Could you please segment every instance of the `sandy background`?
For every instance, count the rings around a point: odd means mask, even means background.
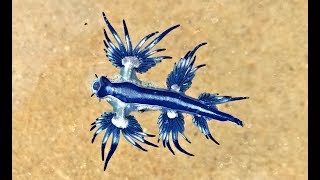
[[[38,0],[13,0],[13,172],[13,179],[143,179],[294,179],[307,179],[307,39],[307,0],[253,0],[243,1],[239,0],[143,1],[99,1],[59,0],[42,1]],[[175,156],[162,146],[158,148],[146,147],[150,151],[145,153],[130,145],[121,137],[120,144],[111,161],[106,172],[103,171],[103,163],[100,156],[100,135],[95,143],[91,144],[90,124],[105,111],[110,111],[111,107],[105,102],[99,103],[96,98],[90,98],[90,84],[95,74],[113,76],[119,71],[105,58],[103,48],[103,30],[105,26],[101,12],[106,12],[111,22],[122,36],[122,19],[126,20],[134,45],[145,35],[154,31],[162,31],[176,23],[182,26],[171,33],[158,44],[157,48],[168,48],[162,55],[171,55],[173,59],[164,61],[139,77],[164,87],[167,74],[171,71],[173,63],[200,42],[209,42],[197,52],[197,64],[207,63],[207,67],[198,71],[188,95],[195,97],[202,92],[217,92],[224,95],[243,96],[251,96],[249,100],[221,105],[220,109],[236,116],[243,120],[246,125],[242,128],[232,123],[226,122],[211,121],[209,125],[213,136],[222,144],[218,146],[204,137],[192,123],[190,115],[186,117],[185,132],[192,144],[181,141],[181,146],[196,156],[189,157],[177,151]],[[142,126],[151,134],[158,134],[157,121],[159,112],[148,112],[143,114],[134,114]],[[148,139],[156,144],[157,138]]]

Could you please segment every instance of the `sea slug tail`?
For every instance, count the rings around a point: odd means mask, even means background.
[[[248,99],[248,97],[239,97],[223,96],[219,96],[219,94],[217,93],[213,94],[205,93],[201,93],[198,98],[200,101],[201,102],[206,105],[213,111],[215,115],[212,115],[212,117],[206,117],[207,120],[214,119],[221,121],[230,121],[235,123],[238,125],[243,126],[243,122],[239,119],[229,114],[219,111],[216,105],[219,104],[225,103],[238,100]]]
[[[230,121],[235,123],[238,125],[243,126],[243,122],[237,118],[233,116],[223,112],[219,111],[216,105],[219,104],[225,103],[238,100],[248,99],[248,97],[237,97],[225,96],[221,96],[220,97],[218,93],[213,94],[205,93],[201,93],[198,98],[202,103],[209,107],[216,115],[217,116],[211,117],[206,117],[199,115],[194,115],[193,118],[193,122],[205,136],[208,140],[210,138],[212,141],[219,145],[218,141],[214,139],[210,132],[207,122],[208,121],[212,119],[215,119],[221,121]]]

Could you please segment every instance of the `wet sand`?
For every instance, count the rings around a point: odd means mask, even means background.
[[[307,179],[307,72],[308,68],[307,59],[307,1],[300,0],[284,1],[195,0],[189,1],[122,1],[83,1],[73,0],[65,1],[13,0],[13,7],[13,137],[13,179],[78,179],[219,179]],[[185,133],[192,143],[188,144],[180,137],[181,146],[196,156],[187,156],[174,149],[177,155],[172,155],[168,149],[147,147],[148,153],[139,150],[128,143],[121,136],[120,143],[105,172],[101,161],[100,146],[101,135],[91,144],[93,132],[89,131],[91,123],[105,111],[111,111],[111,106],[105,102],[99,103],[96,98],[91,98],[90,85],[95,73],[99,75],[115,76],[119,71],[106,59],[103,49],[103,30],[106,26],[101,15],[102,11],[106,12],[109,19],[118,32],[123,36],[122,19],[126,20],[133,43],[136,44],[146,34],[156,31],[162,31],[175,24],[182,24],[179,28],[173,31],[158,44],[156,48],[167,48],[162,54],[172,56],[172,60],[165,60],[146,73],[138,76],[144,80],[165,88],[166,75],[171,71],[174,63],[188,51],[201,42],[209,43],[198,50],[196,64],[208,64],[205,68],[199,70],[187,95],[196,97],[202,92],[218,93],[222,95],[249,96],[249,100],[240,101],[218,106],[221,110],[229,113],[243,120],[245,124],[243,128],[230,122],[209,121],[209,127],[214,137],[220,142],[220,146],[205,138],[193,124],[190,115],[185,118]],[[153,134],[158,134],[157,120],[159,112],[134,113],[134,115],[146,132]],[[157,142],[157,137],[147,139],[154,143]]]

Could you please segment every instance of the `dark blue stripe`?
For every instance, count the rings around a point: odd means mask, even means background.
[[[146,88],[137,86],[131,83],[127,82],[123,82],[121,83],[112,83],[112,87],[114,88],[113,94],[110,94],[113,96],[124,102],[129,103],[137,103],[142,104],[155,105],[164,107],[175,110],[178,110],[212,118],[214,119],[223,120],[223,121],[233,119],[234,117],[228,114],[219,111],[214,109],[210,109],[209,107],[202,103],[198,100],[184,95],[180,93],[164,89]],[[185,103],[205,109],[213,113],[202,112],[197,109],[193,109],[185,106],[165,99],[167,97],[179,99]],[[160,99],[156,99],[157,96],[162,98]]]

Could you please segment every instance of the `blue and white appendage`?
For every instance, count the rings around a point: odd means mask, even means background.
[[[170,59],[173,57],[167,56],[160,56],[152,57],[154,54],[167,50],[163,48],[150,51],[154,46],[158,43],[170,32],[181,25],[176,25],[169,28],[163,32],[143,48],[142,47],[145,43],[150,38],[160,32],[157,31],[147,35],[134,47],[133,47],[125,20],[123,20],[123,24],[125,36],[126,46],[125,45],[103,12],[104,19],[111,33],[115,39],[118,45],[115,45],[110,39],[105,29],[104,30],[104,34],[106,39],[104,41],[106,55],[113,65],[121,69],[120,74],[122,79],[128,81],[133,81],[140,82],[136,76],[136,72],[140,73],[144,73],[148,71],[152,67],[164,59]]]
[[[158,146],[144,139],[146,137],[153,137],[155,136],[143,132],[141,126],[133,116],[128,116],[123,120],[116,119],[115,113],[109,112],[105,112],[101,117],[97,118],[97,120],[91,124],[92,126],[91,131],[97,127],[98,127],[92,139],[92,143],[93,143],[97,135],[103,131],[105,131],[102,141],[101,151],[102,159],[104,162],[105,152],[105,147],[108,140],[112,133],[112,139],[111,146],[105,161],[104,170],[106,170],[109,161],[116,149],[118,145],[120,137],[120,130],[126,140],[133,145],[143,151],[148,151],[136,142],[138,141],[151,146],[158,147]]]

